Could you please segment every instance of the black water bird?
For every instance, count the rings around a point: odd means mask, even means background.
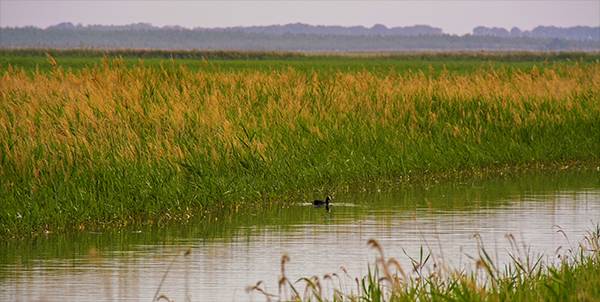
[[[329,205],[332,198],[329,196],[327,196],[325,200],[315,200],[311,203],[313,203],[313,206],[318,207],[326,206],[327,210],[329,207]]]

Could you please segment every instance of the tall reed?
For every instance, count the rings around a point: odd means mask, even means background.
[[[469,74],[442,73],[434,74],[421,70],[403,73],[339,72],[299,72],[294,69],[267,71],[193,71],[165,60],[159,67],[148,67],[142,63],[128,68],[122,60],[105,60],[100,65],[75,72],[64,70],[55,60],[51,72],[29,72],[9,66],[0,76],[0,237],[12,237],[44,232],[180,220],[212,210],[246,205],[269,206],[274,198],[298,189],[333,185],[340,182],[371,177],[390,177],[418,173],[536,162],[598,161],[600,154],[600,63],[558,65],[522,70],[485,66]]]

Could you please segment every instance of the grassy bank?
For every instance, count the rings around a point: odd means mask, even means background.
[[[532,64],[517,69],[481,63],[469,72],[449,72],[443,68],[432,70],[425,62],[419,69],[400,72],[390,69],[344,71],[314,68],[299,70],[292,67],[277,69],[192,69],[169,61],[150,66],[142,63],[128,65],[122,60],[107,60],[76,70],[64,69],[51,57],[47,73],[11,67],[3,68],[0,83],[0,238],[78,229],[95,229],[181,220],[223,208],[268,207],[288,194],[302,189],[329,188],[344,182],[375,177],[395,177],[418,173],[432,173],[494,166],[573,161],[599,161],[600,154],[600,62]]]
[[[370,267],[366,276],[353,277],[343,270],[339,272],[320,276],[305,277],[298,280],[288,280],[285,267],[290,260],[285,254],[281,259],[281,270],[277,292],[267,292],[263,281],[247,288],[247,291],[263,295],[269,300],[288,301],[369,301],[373,302],[394,301],[599,301],[600,295],[600,228],[596,227],[585,236],[584,240],[577,245],[558,249],[556,256],[534,255],[518,248],[520,244],[511,235],[507,235],[515,248],[509,252],[511,261],[503,267],[496,267],[490,253],[481,244],[478,255],[474,255],[472,267],[460,268],[452,268],[444,265],[443,259],[437,259],[429,252],[422,250],[421,254],[410,258],[411,267],[404,267],[394,257],[386,257],[382,247],[376,240],[370,240],[367,244],[377,252],[376,262]]]

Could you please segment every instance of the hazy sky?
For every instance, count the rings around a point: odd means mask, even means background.
[[[377,23],[383,24],[389,27],[419,24],[427,24],[441,28],[448,33],[462,34],[470,32],[477,25],[506,27],[518,26],[522,29],[530,29],[538,25],[572,26],[579,25],[600,26],[600,0],[575,1],[495,1],[489,0],[453,1],[449,0],[429,1],[279,1],[106,1],[99,0],[89,1],[82,0],[55,1],[0,0],[0,27],[33,25],[43,27],[62,22],[69,22],[87,24],[125,24],[139,22],[147,22],[156,25],[180,25],[186,27],[220,27],[246,25],[266,25],[299,22],[317,25],[358,25],[371,26]]]

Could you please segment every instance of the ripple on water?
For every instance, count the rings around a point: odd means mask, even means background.
[[[408,255],[417,256],[421,247],[430,248],[435,257],[454,267],[473,267],[470,257],[477,253],[477,235],[500,266],[508,260],[507,252],[513,248],[505,237],[511,233],[518,241],[531,247],[532,252],[553,256],[558,247],[575,244],[600,218],[600,188],[582,178],[578,181],[541,176],[537,181],[523,179],[435,187],[425,190],[414,188],[375,194],[337,194],[330,213],[312,207],[312,203],[298,203],[298,207],[284,209],[269,217],[243,217],[248,221],[215,226],[200,222],[186,225],[183,233],[156,233],[146,230],[139,234],[120,235],[96,234],[86,239],[76,238],[53,245],[50,241],[4,251],[5,256],[0,266],[0,300],[41,301],[87,300],[104,301],[118,300],[127,301],[151,300],[162,278],[168,273],[160,290],[176,301],[195,300],[245,301],[251,298],[243,288],[262,279],[270,291],[277,292],[277,280],[280,274],[280,256],[286,253],[291,258],[285,270],[291,280],[301,277],[336,272],[342,275],[341,265],[353,276],[365,274],[368,263],[374,261],[375,253],[366,246],[367,239],[377,238],[388,256],[395,257],[408,268]],[[189,247],[192,251],[189,256],[182,256]],[[560,230],[569,235],[567,239]]]

